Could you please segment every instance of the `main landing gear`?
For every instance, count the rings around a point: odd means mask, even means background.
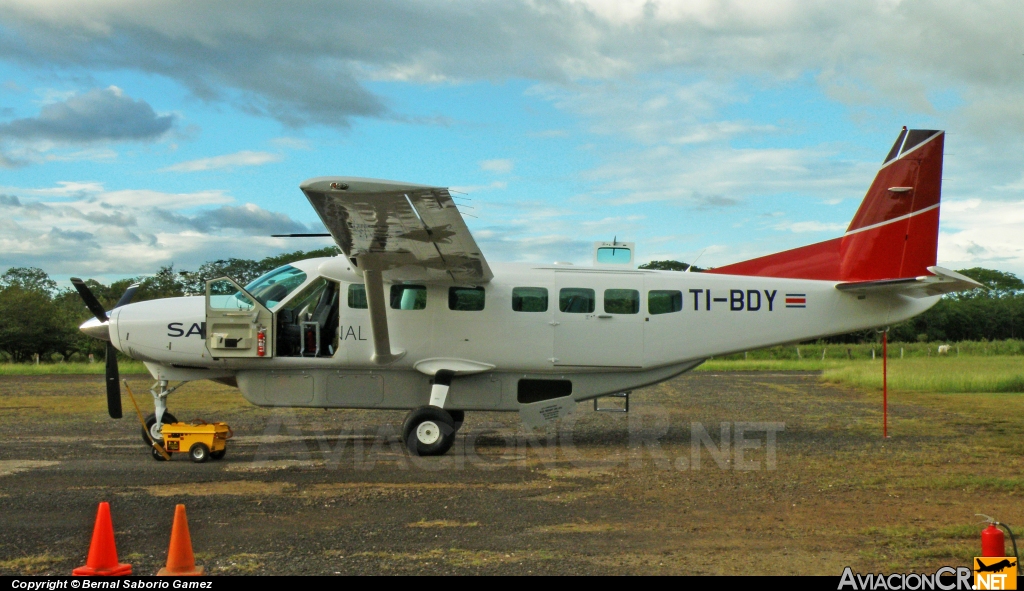
[[[167,396],[188,382],[182,382],[172,388],[168,388],[169,382],[165,380],[159,380],[151,387],[150,392],[153,397],[155,412],[147,416],[145,420],[146,427],[152,440],[159,442],[163,442],[162,431],[163,425],[179,422],[175,416],[167,411],[166,400]],[[146,446],[150,447],[150,440],[147,436],[146,431],[142,431],[142,439]]]
[[[431,392],[430,405],[411,410],[404,422],[402,432],[403,440],[412,454],[420,456],[443,456],[453,445],[457,431],[462,426],[464,419],[464,412],[459,410],[447,410],[443,408],[453,375],[450,371],[442,370],[437,372]]]

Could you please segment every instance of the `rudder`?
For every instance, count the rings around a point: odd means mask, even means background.
[[[927,267],[936,265],[944,132],[932,130],[909,130],[903,129],[841,241],[839,281],[854,281],[903,278],[928,274]]]

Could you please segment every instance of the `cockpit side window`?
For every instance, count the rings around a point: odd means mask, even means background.
[[[269,272],[258,278],[246,286],[244,289],[268,308],[272,308],[282,301],[297,288],[304,283],[307,277],[306,273],[290,265],[285,265]]]

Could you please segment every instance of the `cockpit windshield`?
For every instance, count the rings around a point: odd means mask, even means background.
[[[304,283],[307,277],[306,273],[290,265],[285,265],[267,273],[248,284],[244,289],[268,308],[272,308],[282,301],[297,288]]]

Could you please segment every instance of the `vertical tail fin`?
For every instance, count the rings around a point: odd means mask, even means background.
[[[933,130],[909,130],[903,128],[843,237],[714,269],[712,273],[843,281],[862,281],[911,277],[929,274],[926,268],[936,264],[944,137],[944,132]]]

